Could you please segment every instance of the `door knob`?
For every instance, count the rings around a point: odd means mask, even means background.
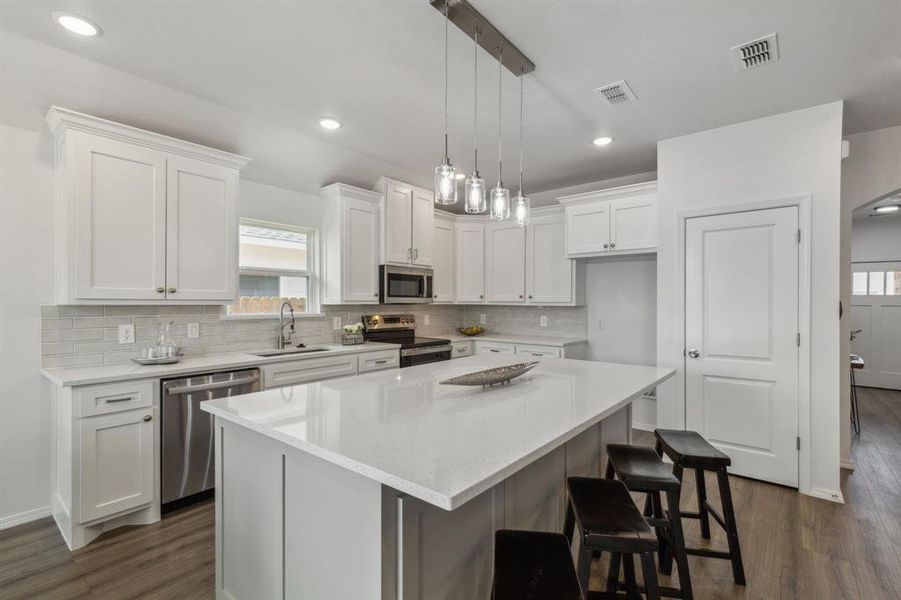
[[[696,349],[690,349],[688,352],[688,356],[692,358],[697,358],[700,356],[700,352]]]
[[[143,421],[148,422],[152,420],[152,416],[150,415],[146,415],[143,417]]]

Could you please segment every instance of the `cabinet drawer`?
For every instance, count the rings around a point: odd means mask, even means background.
[[[474,342],[465,341],[463,342],[456,342],[452,344],[452,358],[458,358],[463,357],[470,356],[474,354]]]
[[[515,354],[515,346],[512,344],[499,343],[483,342],[476,342],[475,351],[478,354]]]
[[[358,361],[357,356],[343,356],[339,357],[315,359],[300,359],[294,361],[261,366],[261,370],[263,374],[263,387],[267,389],[328,379],[356,374],[358,370]]]
[[[152,406],[156,390],[156,380],[138,380],[86,386],[76,388],[76,400],[78,407],[78,412],[77,416],[82,417],[118,412]]]
[[[516,345],[516,353],[536,358],[549,357],[558,358],[562,356],[561,349],[553,346],[533,345]]]
[[[383,351],[362,354],[359,358],[359,373],[393,368],[399,368],[399,350],[387,350]]]

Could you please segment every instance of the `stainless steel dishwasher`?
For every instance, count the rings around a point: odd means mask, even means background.
[[[173,509],[211,495],[214,485],[214,437],[213,416],[200,410],[200,402],[211,399],[242,395],[260,390],[260,370],[253,368],[161,380],[162,441],[161,460],[161,501],[164,511]]]

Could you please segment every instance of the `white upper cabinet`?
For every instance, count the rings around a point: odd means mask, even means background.
[[[323,265],[322,274],[323,304],[373,304],[378,302],[379,290],[378,275],[379,237],[379,205],[382,199],[380,194],[342,184],[334,184],[320,189],[320,195],[325,202],[323,220]]]
[[[381,221],[382,259],[386,264],[429,266],[433,265],[433,252],[432,245],[434,213],[433,195],[431,191],[388,178],[381,178],[375,190],[384,196]]]
[[[571,258],[617,254],[644,253],[656,251],[657,239],[657,226],[656,205],[657,201],[656,182],[649,182],[616,188],[567,196],[557,199],[565,208],[566,255]]]
[[[192,159],[174,158],[168,160],[167,179],[166,294],[169,299],[202,299],[214,301],[232,301],[236,295],[235,267],[238,263],[237,205],[238,172],[233,169]]]
[[[455,266],[455,236],[453,220],[440,218],[436,215],[434,222],[434,233],[432,241],[434,275],[433,280],[433,301],[438,302],[453,302],[455,298],[454,292]]]
[[[455,270],[456,274],[455,285],[456,301],[462,303],[480,303],[485,301],[485,265],[486,261],[485,244],[485,227],[484,223],[458,222],[455,227],[456,231],[455,242]]]
[[[526,282],[527,302],[535,304],[571,304],[575,302],[576,286],[576,265],[574,260],[566,258],[565,243],[565,227],[563,215],[557,214],[531,218],[526,230]]]
[[[184,301],[233,302],[236,295],[238,271],[237,246],[237,205],[238,171],[250,159],[56,107],[49,110],[46,120],[56,139],[57,195],[56,206],[57,302],[63,304],[114,302],[118,303],[175,302]]]
[[[507,222],[500,224],[489,224],[486,229],[486,297],[489,302],[508,303],[521,303],[525,301],[525,229],[512,222]]]

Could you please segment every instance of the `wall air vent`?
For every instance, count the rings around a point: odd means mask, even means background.
[[[595,91],[600,93],[610,105],[617,105],[633,101],[637,99],[635,94],[624,79],[598,88]]]
[[[774,62],[779,58],[778,51],[777,38],[775,33],[737,46],[730,49],[733,62],[736,72],[738,72],[757,67]]]

